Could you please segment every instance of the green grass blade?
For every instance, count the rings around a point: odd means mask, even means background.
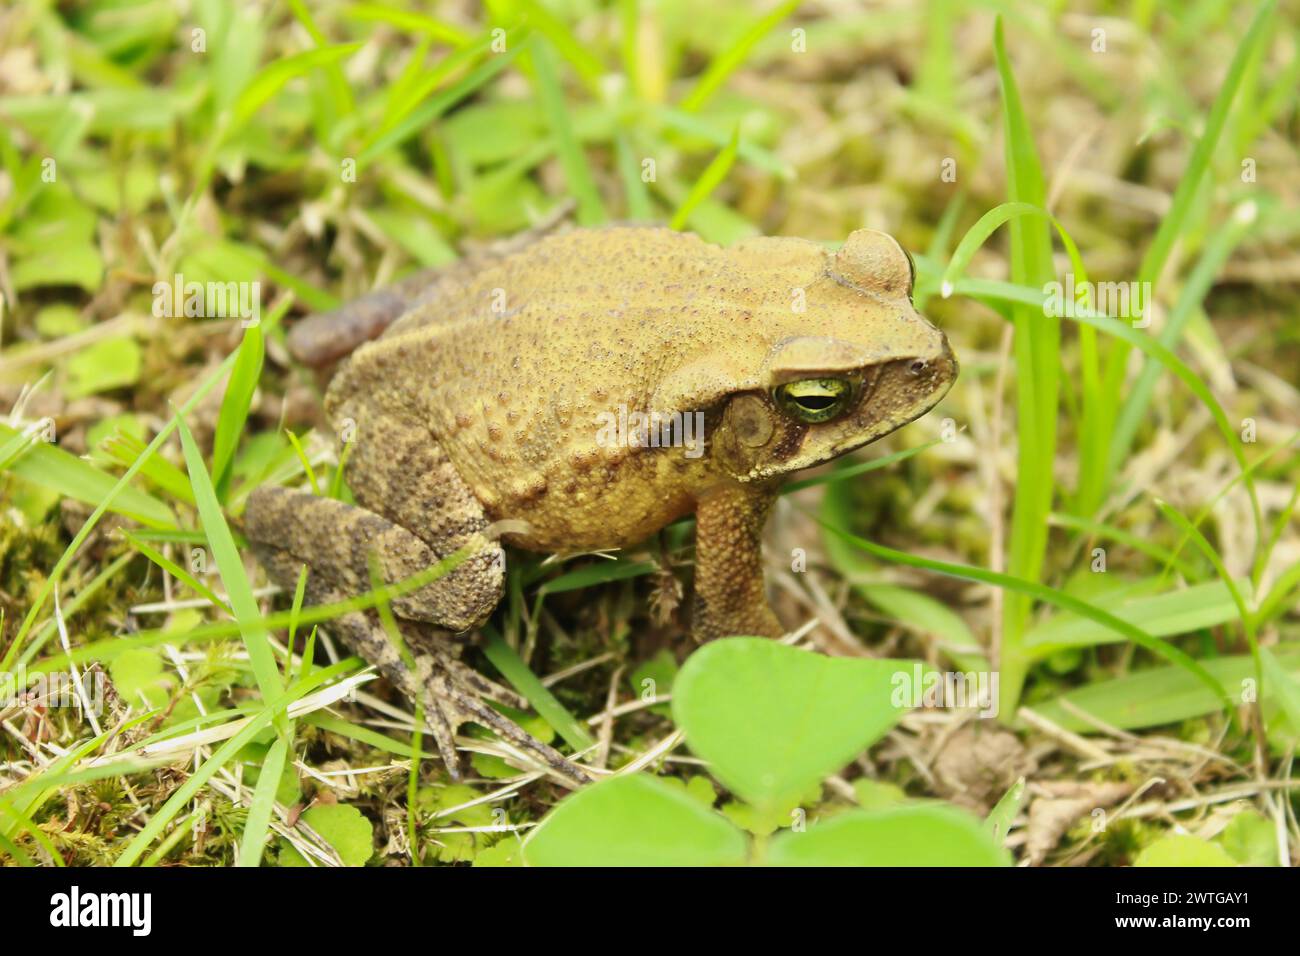
[[[1159,594],[1107,600],[1108,609],[1116,616],[1142,628],[1154,637],[1168,637],[1241,620],[1241,608],[1233,592],[1237,585],[1218,580]],[[1050,617],[1027,631],[1025,641],[1034,656],[1040,658],[1067,647],[1096,646],[1122,639],[1114,632],[1090,620],[1067,614]],[[1242,585],[1249,590],[1249,581],[1243,581]]]
[[[592,746],[594,742],[591,737],[527,666],[514,650],[494,630],[485,630],[486,638],[483,647],[484,653],[512,687],[528,700],[530,704],[575,750],[582,751]]]
[[[1017,377],[1017,488],[1010,529],[1007,566],[1011,576],[1034,582],[1039,581],[1046,552],[1048,530],[1047,517],[1052,510],[1055,482],[1053,463],[1056,451],[1060,360],[1060,319],[1017,305],[1012,310]],[[1045,184],[1033,140],[1006,52],[1000,17],[994,30],[994,48],[1002,95],[1008,193],[1010,201],[1045,208]],[[1028,593],[1009,593],[1004,601],[999,658],[1001,707],[1004,716],[1014,714],[1028,666],[1021,640],[1032,608]],[[1018,216],[1009,220],[1011,276],[1014,282],[1040,287],[1054,278],[1050,237],[1044,221]]]
[[[571,107],[566,101],[552,51],[547,43],[535,43],[531,52],[538,97],[555,139],[557,155],[570,190],[577,201],[577,219],[581,225],[596,225],[607,221],[608,216],[596,185],[593,173],[573,127],[570,117]]]
[[[354,3],[347,6],[343,12],[344,17],[355,20],[387,23],[403,31],[422,34],[436,41],[459,47],[471,43],[473,38],[456,26],[444,20],[425,14],[375,3]]]
[[[819,520],[819,524],[855,546],[883,560],[931,571],[964,580],[989,584],[1039,600],[1088,618],[1102,626],[1115,631],[1130,640],[1188,671],[1215,693],[1226,709],[1231,703],[1222,685],[1197,661],[1178,648],[1156,638],[1139,628],[1094,605],[1059,590],[1031,581],[973,566],[956,564],[912,555],[868,541]],[[1004,719],[1013,719],[1015,714],[1003,714]]]
[[[391,129],[376,134],[362,149],[357,163],[364,164],[429,127],[433,121],[473,94],[513,62],[516,57],[530,46],[525,31],[516,30],[511,32],[511,45],[505,53],[491,55],[452,86],[415,108]],[[472,60],[491,45],[490,34],[479,44],[467,49],[466,61]],[[450,59],[466,51],[457,51]]]
[[[708,165],[694,184],[672,218],[670,228],[677,230],[683,229],[697,208],[727,176],[735,160],[739,144],[739,125],[734,130],[730,141]]]
[[[1162,217],[1158,229],[1139,266],[1137,281],[1154,289],[1176,241],[1184,232],[1202,183],[1209,170],[1214,153],[1249,63],[1267,36],[1266,27],[1274,12],[1275,0],[1267,0],[1258,9],[1237,49],[1206,120],[1204,131],[1196,144],[1175,192],[1169,211]],[[1130,348],[1125,342],[1113,344],[1107,359],[1102,393],[1110,397],[1110,406],[1102,424],[1108,434],[1121,398]],[[1093,463],[1087,467],[1104,469],[1103,479],[1096,482],[1095,499],[1081,502],[1082,508],[1095,510],[1121,461],[1109,454],[1104,464]]]
[[[275,721],[283,719],[288,706],[334,676],[333,669],[322,669],[270,700],[235,734],[229,738],[178,787],[127,846],[113,865],[117,867],[132,866],[162,833],[170,822],[214,775],[234,758],[239,751]]]
[[[282,735],[275,740],[267,753],[259,772],[259,777],[250,803],[235,865],[241,867],[258,867],[268,839],[275,799],[288,753],[290,738]]]
[[[10,459],[6,472],[66,497],[95,506],[108,499],[110,503],[109,510],[153,527],[175,527],[176,520],[170,508],[160,500],[133,485],[123,486],[110,500],[109,495],[120,483],[114,476],[95,467],[88,462],[40,439],[31,442],[9,426],[0,424],[0,440],[12,441],[23,439],[26,451]]]
[[[1034,705],[1033,710],[1070,732],[1096,732],[1098,728],[1077,714],[1087,714],[1109,725],[1128,730],[1175,723],[1221,710],[1222,701],[1182,669],[1175,667],[1159,667],[1147,669],[1105,681],[1094,682],[1068,692],[1046,703]],[[1224,687],[1241,687],[1255,675],[1255,664],[1250,656],[1240,655],[1204,661],[1204,668]],[[1274,648],[1279,662],[1290,675],[1300,674],[1300,644],[1291,643]]]
[[[1293,731],[1300,734],[1300,682],[1285,669],[1273,651],[1266,647],[1260,647],[1259,652],[1260,664],[1268,683],[1268,688],[1275,691],[1277,699]]]
[[[223,502],[227,498],[235,453],[239,440],[245,429],[254,393],[261,375],[264,353],[263,335],[259,325],[251,325],[245,330],[220,410],[215,432],[212,462],[214,485],[218,499]]]
[[[549,43],[573,68],[590,92],[599,93],[599,81],[606,71],[603,63],[584,46],[564,23],[537,0],[516,0],[516,6],[523,11],[530,26],[545,37]]]
[[[716,92],[733,72],[740,67],[753,48],[779,24],[797,9],[802,0],[787,0],[757,20],[727,48],[713,60],[693,88],[680,102],[679,108],[688,112],[699,110]]]
[[[280,694],[284,686],[270,643],[268,633],[240,554],[223,514],[199,450],[183,418],[179,424],[181,442],[195,497],[199,518],[227,592],[255,676],[264,701],[270,701]]]
[[[1184,329],[1199,304],[1204,300],[1222,267],[1236,247],[1250,231],[1256,220],[1253,203],[1239,208],[1226,225],[1212,233],[1200,258],[1184,285],[1158,337],[1161,344],[1171,349],[1177,345]],[[1139,427],[1145,417],[1161,368],[1148,358],[1128,393],[1113,428],[1108,448],[1109,460],[1105,473],[1113,478],[1128,456]]]

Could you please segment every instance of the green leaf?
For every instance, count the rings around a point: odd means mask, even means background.
[[[926,803],[873,811],[851,811],[810,825],[805,832],[784,832],[772,840],[766,860],[776,866],[960,866],[983,867],[1008,866],[1011,858],[978,819],[965,812],[944,804]]]
[[[1022,776],[1012,785],[989,813],[985,821],[985,825],[989,832],[1000,844],[1004,843],[1010,828],[1023,803],[1026,791],[1026,779]]]
[[[1177,834],[1157,840],[1142,851],[1133,863],[1134,867],[1235,867],[1238,863],[1221,847],[1195,836],[1184,834]]]
[[[667,648],[663,648],[653,657],[645,661],[633,671],[628,680],[633,693],[639,698],[644,699],[648,696],[660,698],[670,695],[679,668],[673,655]],[[670,704],[664,703],[655,705],[649,708],[651,712],[670,716]]]
[[[842,767],[888,731],[908,709],[894,705],[892,687],[898,673],[911,673],[912,661],[831,658],[799,650],[762,638],[737,637],[715,641],[696,651],[684,664],[674,684],[673,715],[693,752],[708,762],[715,776],[740,797],[765,810],[787,805]]]
[[[579,224],[589,226],[606,222],[608,217],[595,182],[594,175],[575,132],[571,119],[572,108],[565,98],[551,50],[546,42],[533,45],[531,57],[533,63],[540,108],[547,117],[556,143],[556,152],[570,191],[577,201],[577,217]]]
[[[152,648],[137,648],[124,651],[109,662],[109,672],[118,693],[130,704],[138,707],[142,701],[150,708],[162,706],[168,699],[171,679],[164,671],[162,660],[158,652]]]
[[[1244,865],[1273,867],[1278,865],[1278,850],[1276,832],[1273,824],[1255,810],[1248,809],[1236,814],[1217,838],[1219,845],[1237,862]]]
[[[10,275],[13,287],[18,292],[42,286],[76,285],[89,292],[95,292],[99,287],[103,271],[103,263],[98,248],[92,242],[86,241],[56,248],[43,250],[19,259],[12,266]]]
[[[68,359],[65,365],[66,377],[65,391],[68,398],[77,398],[117,388],[133,385],[139,380],[142,363],[142,352],[140,346],[133,338],[124,336],[101,341],[81,350]]]
[[[363,866],[373,854],[373,825],[356,807],[346,804],[325,804],[311,807],[302,814],[301,820],[317,832],[334,848],[346,866],[357,867]],[[280,853],[280,864],[287,866],[307,866],[307,862],[292,846],[288,846]]]
[[[584,788],[559,804],[525,842],[524,859],[532,866],[723,866],[744,864],[747,850],[745,836],[722,817],[682,790],[647,775],[617,776]]]

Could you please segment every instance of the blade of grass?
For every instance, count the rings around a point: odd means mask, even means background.
[[[265,757],[250,804],[236,860],[236,867],[258,867],[268,839],[276,795],[288,754],[290,737],[286,736],[276,737]]]
[[[333,668],[318,670],[272,699],[266,701],[262,709],[248,719],[248,723],[227,740],[178,787],[127,846],[114,862],[114,867],[127,867],[135,863],[180,811],[216,773],[233,759],[240,750],[274,722],[282,720],[289,705],[334,676]]]
[[[615,139],[618,169],[623,185],[624,198],[626,209],[626,218],[631,221],[644,222],[653,219],[653,208],[648,190],[642,178],[641,168],[633,152],[629,133],[621,132]]]
[[[181,419],[178,426],[184,455],[191,481],[201,526],[205,533],[227,593],[263,699],[269,701],[278,697],[285,687],[270,644],[269,636],[240,555],[225,519],[199,450],[185,422]],[[281,734],[287,733],[287,722],[282,719],[277,723]]]
[[[375,3],[353,3],[344,8],[343,15],[348,18],[361,21],[384,22],[407,32],[421,33],[434,40],[454,46],[464,46],[472,42],[472,37],[451,23],[426,14]]]
[[[1052,510],[1059,393],[1060,320],[1041,311],[1016,306],[1012,310],[1017,376],[1017,492],[1012,514],[1007,566],[1010,577],[1039,582],[1046,554],[1048,530],[1047,517]],[[995,23],[994,48],[1002,99],[1009,200],[1042,208],[1046,205],[1045,184],[1028,123],[1005,48],[1001,16]],[[1006,595],[998,644],[993,653],[1000,671],[1000,710],[1006,720],[1014,717],[1029,664],[1022,637],[1031,612],[1030,593],[1021,591]],[[1011,280],[1040,287],[1053,280],[1052,251],[1047,225],[1040,220],[1016,216],[1009,221]]]
[[[1247,202],[1238,207],[1225,226],[1212,232],[1198,261],[1185,283],[1158,337],[1161,344],[1172,350],[1178,343],[1185,327],[1199,305],[1204,300],[1220,271],[1236,247],[1247,235],[1257,220],[1255,203]],[[1106,472],[1112,480],[1129,454],[1138,430],[1146,415],[1161,368],[1148,357],[1136,380],[1131,387],[1114,423],[1107,451],[1110,457]],[[1256,541],[1257,550],[1261,543]]]
[[[592,746],[594,742],[582,727],[527,666],[514,650],[492,629],[484,628],[486,639],[482,647],[486,656],[513,688],[529,701],[530,705],[576,750],[583,751]]]
[[[511,33],[511,44],[505,53],[491,55],[482,63],[446,90],[414,109],[391,129],[377,134],[363,146],[357,163],[363,164],[428,128],[433,121],[471,95],[508,66],[528,47],[530,42],[526,30],[517,29]],[[466,53],[465,62],[469,62],[491,46],[492,39],[490,33],[480,43],[453,54],[448,60]]]
[[[1178,511],[1162,500],[1156,499],[1155,504],[1162,514],[1193,540],[1205,556],[1212,563],[1230,594],[1239,612],[1242,631],[1255,662],[1259,687],[1263,687],[1263,675],[1254,617],[1241,592],[1217,552],[1196,526]]]
[[[184,584],[196,593],[208,600],[214,607],[227,614],[233,614],[229,605],[223,601],[208,587],[180,566],[135,536],[128,530],[123,530],[123,535],[130,544],[149,560]]]
[[[1090,715],[1105,724],[1128,730],[1174,723],[1212,713],[1223,706],[1218,698],[1179,667],[1159,667],[1139,671],[1109,680],[1097,681],[1069,691],[1050,701],[1034,705],[1033,710],[1070,732],[1097,732],[1097,726],[1078,714]],[[1224,686],[1242,686],[1254,673],[1254,662],[1249,655],[1214,658],[1204,662],[1205,669]],[[1300,644],[1291,643],[1274,648],[1280,663],[1291,674],[1300,673]]]
[[[148,445],[145,452],[100,499],[98,504],[50,572],[27,613],[0,666],[0,672],[8,672],[13,661],[21,651],[26,636],[63,573],[98,522],[139,471],[149,456],[153,455],[175,429],[180,420],[179,416],[192,410],[233,366],[236,356],[232,352],[196,390]]]
[[[1113,337],[1121,339],[1152,357],[1181,380],[1209,410],[1221,435],[1239,466],[1241,474],[1233,479],[1243,481],[1251,498],[1253,515],[1257,528],[1257,537],[1262,538],[1262,514],[1252,473],[1256,465],[1246,460],[1243,447],[1223,408],[1203,381],[1180,359],[1156,339],[1109,316],[1099,315],[1087,309],[1077,308],[1068,318],[1077,323],[1089,325]],[[1022,285],[983,279],[963,279],[954,285],[952,294],[965,294],[981,300],[997,309],[997,303],[1036,304],[1041,308],[1045,298],[1043,291]]]
[[[701,108],[716,92],[733,72],[740,67],[753,48],[779,24],[797,9],[802,0],[786,0],[770,12],[758,19],[728,47],[713,59],[693,88],[680,102],[679,108],[687,112],[693,112]]]
[[[297,435],[290,430],[286,428],[285,433],[288,440],[302,466],[303,471],[306,475],[314,495],[320,496],[321,492],[315,474],[308,457]]]
[[[530,26],[546,38],[550,45],[571,65],[590,93],[598,94],[600,90],[600,79],[606,71],[600,60],[588,51],[563,22],[537,0],[516,0],[515,5],[523,11]]]
[[[739,125],[737,124],[728,145],[721,150],[703,171],[675,213],[670,223],[670,229],[681,230],[685,226],[696,209],[726,177],[735,161],[739,144]]]
[[[246,427],[248,414],[261,373],[264,355],[264,343],[260,325],[254,324],[245,329],[219,413],[215,433],[212,460],[212,473],[218,500],[223,502],[227,500],[235,452],[240,438]]]
[[[1154,288],[1178,237],[1183,234],[1202,182],[1207,174],[1217,145],[1247,67],[1257,48],[1267,37],[1266,27],[1274,12],[1275,0],[1266,0],[1258,9],[1236,51],[1206,120],[1204,131],[1194,148],[1174,194],[1169,211],[1162,218],[1156,233],[1139,266],[1137,280],[1141,288]],[[1102,391],[1109,398],[1100,427],[1110,434],[1124,391],[1123,384],[1131,347],[1125,342],[1115,342],[1108,351]],[[1115,470],[1121,462],[1107,450],[1106,458],[1102,461],[1090,460],[1080,466],[1086,471],[1100,474],[1087,483],[1092,498],[1079,502],[1085,515],[1097,509],[1112,481]]]
[[[328,80],[331,99],[332,118],[337,119],[349,115],[355,107],[351,91],[342,70],[336,61],[325,66],[325,74]],[[288,4],[294,16],[306,30],[319,49],[328,46],[325,36],[319,29],[302,0],[288,0]]]
[[[6,472],[66,497],[91,505],[98,505],[121,483],[110,474],[52,444],[39,440],[25,440],[25,451],[10,461]],[[111,500],[110,510],[153,527],[174,527],[176,522],[170,508],[160,500],[133,485],[122,488]],[[0,440],[12,441],[24,437],[8,426],[0,423]]]
[[[1231,702],[1222,685],[1197,661],[1178,648],[1113,615],[1101,608],[1061,591],[1039,583],[969,565],[961,565],[913,555],[874,543],[815,518],[823,527],[857,547],[883,560],[931,571],[964,580],[988,584],[1025,595],[1088,618],[1187,670],[1213,692],[1226,709],[1231,707]]]
[[[1300,734],[1300,682],[1290,675],[1272,651],[1266,647],[1260,647],[1259,652],[1259,663],[1268,679],[1268,686],[1276,691],[1276,697],[1293,731]]]
[[[566,100],[549,44],[544,42],[534,43],[530,56],[534,71],[538,98],[555,140],[557,157],[563,170],[570,191],[577,200],[577,221],[583,225],[595,225],[607,221],[608,216],[595,183],[595,179],[570,120],[571,107]]]

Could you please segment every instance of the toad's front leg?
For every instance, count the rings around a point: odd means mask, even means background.
[[[779,636],[785,631],[767,603],[762,558],[762,531],[776,496],[775,486],[726,485],[701,497],[696,506],[696,560],[692,634],[698,641],[733,635]]]

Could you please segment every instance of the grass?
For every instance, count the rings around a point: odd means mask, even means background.
[[[888,230],[917,255],[917,304],[948,333],[964,372],[937,410],[862,455],[791,482],[768,533],[769,575],[779,612],[805,645],[839,656],[918,657],[937,667],[1000,672],[999,713],[1014,752],[1042,754],[1028,780],[1141,790],[1100,835],[1080,820],[1043,856],[1031,856],[1033,793],[995,775],[988,793],[962,793],[926,755],[966,732],[960,711],[914,713],[868,755],[874,777],[912,796],[969,800],[1029,863],[1129,864],[1177,826],[1208,841],[1251,813],[1265,820],[1280,859],[1300,861],[1292,762],[1300,718],[1300,382],[1297,25],[1286,6],[1253,4],[1247,21],[1230,2],[1097,4],[1066,15],[1035,4],[942,0],[840,11],[792,0],[768,5],[497,0],[473,17],[442,5],[286,2],[262,9],[198,0],[186,19],[165,6],[96,0],[75,10],[39,2],[0,15],[0,390],[7,413],[0,444],[0,861],[20,865],[332,865],[387,862],[492,864],[518,859],[487,807],[527,831],[567,792],[489,734],[463,733],[470,783],[454,786],[428,751],[419,713],[333,642],[328,623],[344,611],[377,607],[457,566],[461,553],[409,581],[323,608],[270,592],[239,531],[244,500],[264,481],[346,498],[341,462],[319,424],[319,382],[286,359],[287,323],[533,223],[564,201],[578,223],[661,221],[723,243],[766,233],[837,243],[859,226]],[[511,715],[603,777],[641,765],[698,789],[706,782],[663,706],[688,645],[681,628],[692,559],[689,519],[625,555],[511,556],[508,588],[474,663],[517,688],[538,713]],[[156,314],[154,284],[180,273],[196,282],[259,282],[269,304],[258,322]],[[1046,285],[1070,271],[1078,282],[1150,282],[1154,304],[1148,329],[1084,300],[1063,317],[1048,314]],[[74,666],[102,674],[113,693],[96,727],[76,710],[13,697]],[[840,812],[864,778],[852,766],[803,803],[813,820]]]

